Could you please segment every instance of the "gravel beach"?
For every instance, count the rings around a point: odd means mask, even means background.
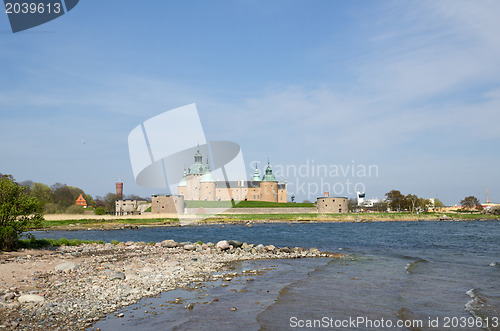
[[[196,282],[203,282],[215,277],[214,273],[222,270],[231,262],[246,260],[299,258],[308,257],[339,258],[341,254],[320,251],[314,248],[309,249],[267,246],[248,244],[235,241],[221,241],[215,244],[178,243],[172,240],[167,240],[154,244],[129,242],[117,244],[86,244],[79,246],[64,246],[48,250],[25,250],[0,254],[0,330],[81,330],[88,328],[106,315],[123,307],[138,302],[142,297],[151,296]]]

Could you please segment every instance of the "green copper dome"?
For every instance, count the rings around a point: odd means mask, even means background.
[[[178,186],[186,186],[186,171],[184,170],[183,178],[182,179],[179,183]]]
[[[195,163],[188,167],[188,174],[204,174],[206,171],[206,167],[203,165],[202,160],[202,156],[199,150],[199,146],[198,149],[194,157],[195,159]]]
[[[257,167],[257,164],[256,166],[253,178],[252,177],[252,181],[261,181],[259,171]]]
[[[211,173],[212,172],[206,172],[202,177],[200,181],[201,182],[215,182]]]
[[[262,181],[267,182],[277,182],[276,178],[275,177],[273,173],[272,175],[272,170],[269,163],[266,169],[265,174],[263,177]]]

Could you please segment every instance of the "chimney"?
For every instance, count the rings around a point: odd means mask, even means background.
[[[119,181],[117,181],[116,184],[116,191],[117,199],[123,199],[123,182]]]
[[[329,197],[329,191],[325,191],[324,193],[324,197]]]

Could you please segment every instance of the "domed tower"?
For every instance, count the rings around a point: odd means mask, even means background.
[[[270,166],[269,162],[268,160],[268,165],[266,169],[265,174],[262,179],[260,183],[260,192],[261,194],[260,201],[278,202],[278,183],[274,175]]]
[[[255,168],[254,177],[253,175],[252,181],[260,182],[261,181],[259,171],[257,167],[257,163],[256,165]]]
[[[186,193],[184,196],[184,200],[200,200],[200,182],[203,175],[206,171],[206,167],[202,162],[202,154],[200,154],[199,145],[194,157],[195,161],[192,165],[188,167],[186,178]]]
[[[216,187],[215,182],[211,173],[209,163],[207,158],[207,162],[205,166],[205,170],[204,173],[201,178],[200,183],[200,200],[213,201],[215,200],[215,189]]]
[[[179,182],[178,187],[178,195],[183,195],[185,198],[186,194],[186,185],[187,187],[186,180],[186,170],[184,170],[183,177],[181,181]]]

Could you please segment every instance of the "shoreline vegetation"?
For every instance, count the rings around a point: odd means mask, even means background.
[[[81,330],[92,327],[96,322],[112,314],[117,318],[124,317],[117,310],[136,303],[145,297],[156,296],[164,292],[180,288],[191,288],[203,286],[210,281],[220,281],[224,287],[234,278],[241,277],[249,281],[262,274],[263,270],[250,270],[235,272],[230,264],[241,261],[254,260],[309,258],[341,258],[345,256],[339,253],[321,252],[315,248],[306,249],[297,247],[293,248],[248,244],[233,240],[224,240],[217,243],[178,243],[172,240],[166,240],[156,243],[127,242],[123,243],[90,243],[75,242],[60,239],[56,244],[62,244],[58,247],[46,247],[42,249],[26,249],[0,254],[0,329],[15,330]],[[205,302],[199,304],[217,304],[219,299],[207,297]],[[184,308],[193,309],[192,303]],[[37,239],[38,244],[44,243]]]
[[[452,212],[440,213],[436,212],[419,214],[403,213],[364,213],[330,214],[307,213],[301,214],[234,214],[200,215],[190,218],[176,218],[169,215],[164,217],[160,214],[143,217],[143,215],[115,216],[106,215],[105,217],[96,215],[64,215],[58,214],[46,215],[41,227],[33,227],[29,230],[102,230],[147,227],[199,225],[214,224],[245,224],[250,227],[252,223],[290,223],[299,222],[303,223],[328,222],[377,222],[400,221],[450,221],[499,220],[498,215],[492,215],[476,213],[462,213]]]

